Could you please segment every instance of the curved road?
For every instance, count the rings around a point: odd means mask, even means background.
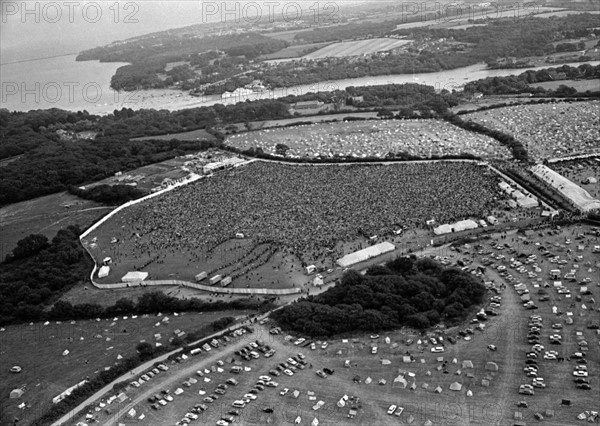
[[[176,349],[144,363],[125,374],[119,377],[108,384],[81,403],[52,424],[52,426],[58,426],[80,417],[80,413],[84,408],[93,403],[107,393],[112,391],[113,387],[115,384],[126,380],[147,370],[156,363],[165,361],[169,356],[182,350],[180,348]],[[193,345],[209,338],[213,338],[226,332],[230,332],[248,324],[240,323],[223,330],[212,334],[190,344]],[[239,339],[239,341],[233,344],[236,345],[243,343],[242,347],[247,344],[244,339]],[[245,316],[236,318],[237,321],[245,317]],[[257,318],[262,318],[269,314],[265,314]]]

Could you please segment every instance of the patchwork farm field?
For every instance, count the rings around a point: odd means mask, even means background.
[[[355,41],[347,41],[331,44],[325,47],[302,57],[302,59],[320,59],[328,57],[335,57],[356,56],[395,49],[403,46],[412,42],[411,40],[404,40],[388,38],[376,38],[372,39]]]
[[[18,424],[26,424],[52,406],[52,399],[69,387],[119,362],[120,357],[126,358],[135,354],[136,346],[142,340],[152,343],[159,342],[165,344],[173,335],[174,330],[189,332],[202,331],[209,335],[213,331],[207,326],[212,322],[224,316],[244,316],[253,313],[249,311],[227,311],[206,313],[181,313],[176,316],[171,312],[159,317],[154,315],[113,319],[97,321],[82,321],[44,324],[40,323],[7,326],[0,333],[0,363],[3,367],[0,371],[1,411],[0,424],[9,424],[15,416],[22,420]],[[20,399],[7,399],[10,391],[25,385],[25,393]],[[24,370],[18,374],[10,373],[9,369],[16,364]],[[24,401],[28,408],[21,410],[16,407]],[[160,341],[154,338],[158,332],[161,336]],[[64,350],[70,351],[68,355],[62,356]],[[169,322],[163,322],[164,318],[168,318]]]
[[[588,327],[597,318],[597,304],[589,300],[598,297],[599,286],[588,284],[591,294],[580,296],[577,282],[563,281],[563,287],[571,293],[557,292],[558,287],[545,285],[551,269],[558,268],[564,272],[578,264],[577,280],[596,277],[600,260],[592,248],[600,243],[600,236],[589,226],[570,226],[562,229],[542,229],[526,236],[512,232],[452,248],[439,248],[438,259],[448,265],[465,258],[470,267],[486,266],[482,280],[491,281],[497,291],[488,294],[501,297],[498,315],[448,328],[438,327],[423,334],[408,329],[371,335],[340,336],[333,339],[311,340],[310,336],[269,334],[272,323],[254,326],[254,332],[227,346],[169,366],[169,371],[140,388],[126,387],[127,401],[120,406],[111,407],[111,416],[92,411],[92,416],[103,426],[127,420],[127,412],[134,407],[136,420],[141,416],[146,424],[161,425],[177,422],[199,403],[205,405],[205,410],[198,410],[198,423],[213,424],[224,416],[233,415],[239,425],[291,424],[299,418],[300,424],[309,425],[316,417],[320,425],[394,425],[398,424],[467,425],[511,425],[518,414],[526,424],[537,423],[536,416],[543,418],[543,424],[554,426],[586,424],[591,412],[600,412],[597,390],[600,385],[599,331]],[[256,339],[276,350],[273,357],[245,360],[233,353]],[[533,381],[523,370],[527,359],[535,359],[539,377],[546,385],[534,388],[534,395],[518,394],[519,386]],[[255,391],[244,407],[231,414],[233,401],[244,398],[262,375],[278,384]],[[271,371],[300,352],[304,355],[306,366],[288,375]],[[528,324],[532,317],[541,322],[539,340],[544,349],[534,350],[528,340]],[[523,282],[538,309],[526,310],[515,288],[516,282]],[[155,410],[146,398],[169,389],[173,400]],[[578,389],[574,381],[573,370],[584,365],[591,390]],[[231,377],[237,380],[211,403],[203,400]],[[517,271],[513,265],[515,258],[524,259],[537,255],[535,262],[525,264],[527,272]],[[562,345],[549,343],[549,335],[562,335]],[[584,247],[577,250],[578,262],[567,252],[572,245]],[[391,405],[401,408],[398,417],[386,413]],[[570,355],[580,351],[584,353],[585,364]],[[333,371],[322,378],[314,373],[325,368]],[[229,371],[234,364],[240,366],[243,372],[235,374]],[[564,361],[546,356],[554,350]],[[541,246],[552,254],[542,256]],[[295,342],[298,337],[306,337],[305,343]],[[350,408],[356,411],[353,418],[348,418]],[[587,413],[582,421],[576,418],[582,413]],[[534,351],[537,358],[525,356]],[[489,308],[490,301],[486,300],[484,307]]]

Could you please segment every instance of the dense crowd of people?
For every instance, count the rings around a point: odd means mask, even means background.
[[[591,101],[590,102],[560,103],[533,105],[521,105],[476,112],[465,115],[464,120],[469,119],[482,124],[490,128],[512,135],[526,146],[530,158],[537,161],[545,159],[599,151],[600,141],[600,101]]]
[[[327,253],[340,241],[351,241],[361,236],[388,235],[403,226],[425,228],[428,220],[433,219],[438,223],[448,223],[468,217],[485,217],[492,213],[499,191],[496,176],[486,167],[464,162],[444,162],[383,165],[289,165],[255,162],[230,172],[223,172],[131,207],[117,215],[98,229],[99,238],[110,239],[114,233],[121,239],[117,255],[123,262],[126,258],[133,263],[157,256],[189,256],[190,261],[203,262],[206,253],[239,233],[258,242],[268,242],[297,255],[302,259]]]
[[[434,120],[382,120],[380,121],[360,121],[341,123],[322,123],[297,126],[280,129],[270,129],[233,135],[226,140],[226,144],[244,150],[251,148],[260,148],[266,153],[277,154],[277,144],[285,144],[289,149],[285,155],[292,157],[326,157],[341,156],[366,157],[370,156],[384,157],[389,153],[403,152],[423,158],[429,158],[433,156],[456,155],[467,153],[484,158],[492,158],[511,159],[511,152],[492,138],[466,131],[444,121]]]

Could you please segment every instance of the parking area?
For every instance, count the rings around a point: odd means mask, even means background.
[[[254,325],[251,333],[231,337],[230,341],[167,365],[169,371],[151,379],[147,388],[129,386],[122,391],[128,395],[120,411],[99,417],[100,424],[109,425],[138,420],[151,425],[185,424],[250,425],[264,424],[377,425],[416,424],[449,425],[530,424],[542,421],[548,425],[582,424],[597,421],[600,358],[598,328],[598,271],[600,264],[600,233],[590,226],[571,226],[566,228],[547,228],[517,233],[495,235],[484,240],[460,245],[431,256],[448,265],[455,265],[481,277],[489,290],[485,304],[475,309],[467,322],[451,328],[439,326],[425,333],[404,329],[384,333],[315,340],[307,336],[291,336],[270,322]]]

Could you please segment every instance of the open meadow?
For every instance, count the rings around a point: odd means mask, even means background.
[[[288,147],[286,155],[290,157],[333,157],[337,156],[360,157],[384,157],[389,153],[405,153],[426,158],[434,156],[455,155],[466,153],[485,158],[510,159],[511,155],[509,150],[497,141],[489,137],[472,133],[440,120],[370,120],[335,123],[324,123],[294,126],[276,129],[268,129],[231,135],[226,139],[225,143],[239,149],[260,148],[270,154],[278,153],[277,145],[282,144]]]
[[[209,275],[224,272],[235,278],[253,272],[245,283],[249,287],[292,287],[301,267],[311,263],[332,262],[347,253],[337,244],[375,235],[386,237],[402,226],[425,228],[425,221],[434,218],[439,223],[448,223],[466,217],[483,218],[495,213],[502,195],[497,185],[498,177],[486,167],[464,162],[445,162],[375,165],[287,165],[257,161],[237,169],[221,172],[121,211],[88,235],[84,242],[99,264],[106,256],[112,259],[111,274],[98,282],[117,282],[129,270],[143,270],[150,274],[149,279],[171,279],[193,280],[195,275],[204,270]],[[283,264],[268,263],[274,259],[284,259]],[[263,265],[271,265],[262,270],[264,275],[255,273]]]
[[[52,240],[57,231],[70,225],[77,225],[83,229],[88,227],[110,211],[114,207],[108,207],[96,202],[85,200],[66,192],[61,192],[54,194],[13,204],[0,208],[0,259],[4,259],[6,255],[12,251],[18,241],[31,234],[41,234]]]
[[[121,317],[96,321],[51,322],[46,325],[42,323],[24,324],[5,327],[0,333],[0,363],[3,367],[0,372],[2,414],[0,424],[8,424],[15,417],[21,418],[20,424],[25,424],[48,409],[52,404],[52,399],[69,387],[118,363],[120,359],[135,355],[136,345],[142,341],[165,344],[168,340],[175,336],[173,332],[178,329],[187,333],[201,331],[210,334],[213,330],[208,326],[212,322],[224,316],[238,316],[253,313],[248,311],[226,311],[205,313],[165,313],[159,317],[155,315],[145,315],[137,317]],[[20,399],[7,399],[10,391],[25,385],[25,394]],[[23,370],[17,374],[9,372],[9,368],[19,365]],[[22,411],[16,407],[23,402],[28,406]],[[155,339],[155,334],[160,334],[160,339]],[[69,351],[68,355],[62,355],[65,350]]]
[[[90,411],[90,417],[107,426],[128,419],[154,425],[174,423],[191,412],[199,416],[189,424],[212,424],[231,415],[239,425],[294,424],[309,425],[316,417],[320,425],[394,425],[398,424],[467,425],[507,425],[519,418],[527,424],[543,419],[543,424],[556,426],[584,424],[591,411],[600,412],[598,398],[600,354],[598,330],[590,327],[598,319],[596,299],[600,290],[596,282],[600,260],[593,247],[600,244],[600,235],[589,226],[571,226],[561,229],[544,228],[524,235],[519,233],[497,234],[485,239],[451,248],[440,248],[436,259],[446,265],[461,261],[474,271],[478,266],[486,268],[481,278],[497,290],[489,292],[482,308],[489,310],[493,305],[497,315],[449,327],[437,327],[425,333],[405,329],[372,335],[359,334],[318,340],[305,336],[269,333],[276,324],[256,325],[253,332],[223,348],[191,357],[181,363],[171,362],[169,371],[140,388],[125,387],[125,403],[109,405],[110,415],[104,410]],[[255,341],[275,351],[269,358],[258,352],[256,359],[243,359],[237,351]],[[549,283],[551,270],[567,271],[577,265],[576,281],[563,280],[560,287]],[[591,390],[578,388],[572,371],[585,370]],[[533,395],[519,394],[519,386],[533,382]],[[528,294],[537,309],[525,309],[522,294]],[[589,294],[580,295],[581,283],[589,279]],[[157,393],[164,403],[152,405],[147,399]],[[532,366],[537,372],[535,381],[523,368]],[[561,335],[562,344],[550,344],[550,336]],[[540,348],[532,349],[531,339],[540,341]],[[584,362],[571,355],[582,351]],[[253,388],[260,379],[269,385]],[[235,365],[242,369],[238,374],[230,371]],[[235,383],[222,387],[228,379],[235,379]],[[577,416],[587,412],[584,421],[577,420]],[[315,372],[330,369],[320,378]],[[163,399],[167,389],[172,399]],[[127,417],[132,407],[136,414]]]

